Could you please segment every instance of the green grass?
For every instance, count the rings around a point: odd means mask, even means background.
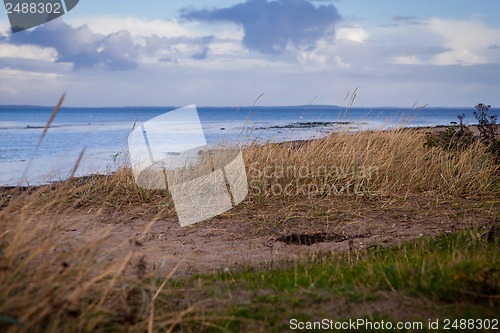
[[[235,273],[224,272],[214,275],[199,275],[181,283],[177,281],[172,286],[204,297],[216,299],[217,306],[206,310],[206,316],[224,313],[229,317],[216,321],[218,330],[222,328],[232,331],[288,331],[290,318],[306,321],[319,320],[326,318],[340,321],[358,318],[367,318],[371,320],[408,321],[421,321],[427,323],[429,319],[458,318],[493,318],[498,309],[500,290],[499,282],[500,268],[498,238],[488,240],[485,234],[477,231],[469,231],[456,234],[443,235],[434,240],[424,239],[413,241],[394,247],[354,251],[350,253],[330,255],[305,261],[280,263],[282,268],[267,270],[246,269]],[[384,303],[397,304],[402,307],[386,311],[362,311],[378,304],[380,308]]]

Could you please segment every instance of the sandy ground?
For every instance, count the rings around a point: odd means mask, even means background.
[[[243,266],[271,267],[285,260],[295,260],[303,256],[317,255],[340,251],[351,251],[399,243],[405,240],[451,232],[470,226],[487,226],[494,217],[491,212],[481,213],[472,208],[472,202],[466,199],[452,206],[447,203],[437,204],[423,201],[419,198],[372,200],[368,198],[327,198],[301,202],[286,203],[277,201],[262,203],[245,202],[224,215],[186,227],[180,227],[176,216],[171,213],[152,214],[153,207],[144,206],[128,208],[119,212],[91,212],[77,211],[66,216],[56,216],[62,223],[63,230],[54,251],[70,252],[75,247],[92,240],[103,239],[99,256],[112,262],[134,253],[127,271],[132,274],[135,267],[141,262],[145,263],[148,271],[152,270],[164,274],[174,270],[177,276],[233,270]]]
[[[89,241],[102,240],[99,255],[101,259],[113,262],[133,254],[127,272],[132,273],[137,265],[145,263],[147,271],[157,271],[162,274],[175,270],[175,274],[182,276],[198,273],[211,273],[223,270],[233,270],[243,266],[272,267],[286,260],[295,260],[301,257],[341,251],[352,251],[396,244],[406,240],[432,236],[474,226],[488,228],[489,224],[500,222],[492,206],[497,206],[499,198],[491,200],[496,204],[479,206],[477,200],[465,198],[451,201],[427,197],[423,194],[403,197],[382,197],[354,196],[301,199],[286,201],[277,198],[257,202],[248,199],[232,210],[210,220],[181,228],[172,207],[167,210],[154,204],[138,204],[117,210],[92,208],[72,209],[56,215],[48,214],[36,217],[44,223],[58,220],[62,231],[54,247],[56,252],[68,253]],[[439,131],[447,129],[438,127],[428,130]],[[478,134],[477,128],[471,127],[474,133]]]

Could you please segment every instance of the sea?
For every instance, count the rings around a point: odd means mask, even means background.
[[[53,111],[53,107],[35,106],[0,106],[0,186],[36,185],[63,180],[71,176],[82,176],[92,174],[107,174],[128,163],[128,136],[134,128],[160,115],[176,109],[176,107],[122,107],[88,108],[64,107],[59,110],[43,137],[44,129]],[[457,115],[465,114],[464,122],[468,124],[478,123],[473,114],[475,108],[396,108],[392,107],[378,108],[350,108],[335,106],[306,105],[302,106],[262,107],[197,107],[199,118],[207,143],[227,142],[243,146],[256,143],[279,142],[317,138],[324,136],[333,131],[354,131],[372,129],[385,129],[404,126],[410,127],[448,125],[452,122],[458,122]],[[491,109],[489,115],[500,115],[500,109]]]

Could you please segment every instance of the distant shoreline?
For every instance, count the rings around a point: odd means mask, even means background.
[[[211,109],[215,108],[234,109],[240,108],[245,109],[251,108],[255,109],[262,108],[321,108],[335,108],[344,110],[355,109],[369,109],[376,110],[385,109],[390,110],[423,111],[427,109],[443,109],[470,110],[474,110],[474,106],[428,106],[424,107],[420,106],[413,107],[405,106],[354,106],[349,108],[344,106],[338,105],[319,104],[315,105],[242,105],[238,106],[232,105],[197,105],[196,103],[197,108]],[[180,108],[183,106],[177,106],[167,105],[163,106],[153,105],[149,106],[145,105],[127,106],[118,105],[116,106],[62,106],[61,109],[115,109],[119,108],[126,109],[138,109],[142,108],[157,109],[168,109],[168,110]],[[54,105],[13,105],[8,104],[4,105],[0,105],[0,109],[14,108],[18,109],[27,108],[48,108],[53,109]],[[489,111],[500,111],[500,108],[496,107],[492,107]]]

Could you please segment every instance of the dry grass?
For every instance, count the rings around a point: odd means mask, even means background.
[[[455,196],[474,196],[497,190],[500,169],[482,145],[478,143],[473,145],[463,152],[446,151],[438,148],[428,149],[423,146],[425,134],[422,130],[399,129],[390,131],[372,131],[334,134],[322,140],[253,146],[245,151],[246,162],[249,167],[249,182],[256,193],[267,197],[276,193],[273,189],[290,187],[288,193],[283,193],[285,197],[289,194],[304,194],[300,191],[296,191],[297,186],[313,190],[307,195],[319,195],[332,194],[328,189],[340,189],[351,186],[358,188],[358,194],[385,195],[395,194],[424,193],[438,197]]]
[[[75,210],[96,210],[117,211],[123,208],[147,204],[155,207],[155,215],[174,214],[172,202],[167,191],[147,191],[136,187],[129,169],[123,168],[110,176],[90,176],[22,191],[18,189],[3,189],[0,198],[0,331],[53,332],[147,331],[166,330],[181,326],[188,330],[209,325],[196,306],[185,300],[171,299],[166,276],[156,276],[154,272],[146,272],[136,264],[137,275],[123,275],[124,270],[130,268],[130,254],[111,266],[105,258],[97,256],[98,249],[106,237],[87,243],[68,253],[57,247],[58,233],[69,225],[56,215],[66,216]],[[246,147],[244,151],[250,190],[249,200],[257,203],[274,199],[294,200],[303,197],[334,195],[333,191],[353,191],[352,195],[425,195],[441,200],[457,197],[474,197],[498,195],[499,168],[480,144],[475,144],[461,152],[423,148],[424,133],[414,130],[394,130],[334,134],[321,140]]]
[[[42,188],[34,193],[30,202],[30,194],[26,193],[14,200],[0,211],[0,332],[53,332],[148,331],[177,326],[192,311],[192,307],[186,306],[183,312],[171,311],[167,306],[156,312],[154,305],[167,296],[169,291],[154,282],[159,276],[146,275],[139,263],[131,268],[137,271],[135,275],[124,276],[123,272],[131,266],[132,252],[118,262],[110,263],[105,256],[97,256],[99,249],[106,238],[106,234],[102,235],[101,239],[90,241],[68,252],[59,243],[59,234],[72,226],[69,222],[56,217],[72,210],[68,203],[72,202],[73,195],[68,190],[77,188],[81,194],[86,194],[89,190],[87,183],[76,188],[71,186],[72,181],[59,187]],[[108,197],[102,201],[75,201],[74,206],[95,204],[102,208],[117,191],[110,191]],[[93,183],[92,188],[100,187],[99,194],[107,193],[106,185],[109,180],[105,178],[99,183]],[[47,214],[48,207],[60,209]],[[46,196],[46,205],[39,205]],[[165,276],[161,276],[161,280],[168,281]],[[58,203],[59,198],[67,204]],[[120,204],[115,200],[113,205]]]

